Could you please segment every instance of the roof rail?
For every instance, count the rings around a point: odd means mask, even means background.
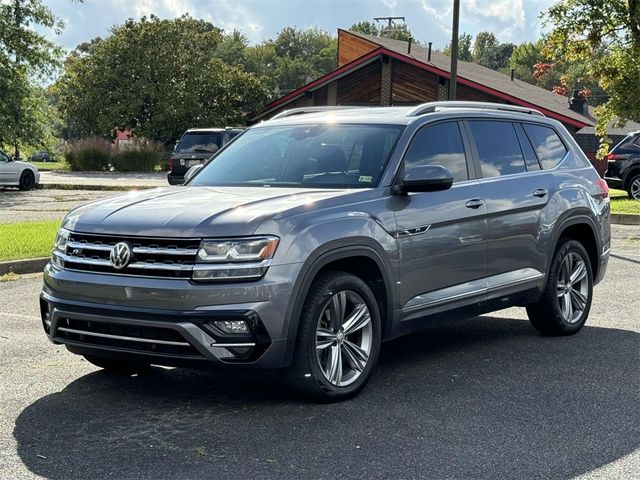
[[[285,110],[277,114],[269,119],[270,120],[280,119],[296,115],[328,111],[345,110],[361,108],[369,108],[367,107],[345,106],[315,106],[311,107],[304,107],[294,108],[289,110]]]
[[[433,102],[428,102],[417,106],[408,113],[407,116],[419,116],[428,113],[432,113],[440,109],[453,108],[463,108],[476,109],[495,110],[513,112],[523,113],[545,117],[540,111],[534,109],[523,107],[496,103],[486,102],[460,101],[435,101]]]

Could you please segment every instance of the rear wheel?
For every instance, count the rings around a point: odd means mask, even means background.
[[[592,301],[593,281],[592,267],[587,253],[582,244],[574,240],[562,239],[553,258],[545,290],[539,302],[526,308],[531,324],[544,335],[557,336],[571,335],[577,333],[585,323],[589,313]]]
[[[379,355],[381,332],[380,314],[375,297],[366,283],[356,276],[342,272],[334,272],[323,276],[312,284],[300,320],[295,357],[289,372],[289,380],[292,387],[306,396],[318,401],[328,402],[345,400],[356,395],[369,380]]]
[[[634,175],[629,182],[629,186],[627,191],[629,196],[630,197],[636,200],[640,200],[640,173]]]
[[[21,175],[19,182],[19,186],[20,190],[29,190],[33,188],[35,184],[35,176],[31,170],[24,170]]]
[[[128,375],[136,373],[142,373],[150,369],[150,364],[144,363],[132,363],[113,360],[91,355],[83,355],[86,360],[92,364],[109,372],[125,375]]]

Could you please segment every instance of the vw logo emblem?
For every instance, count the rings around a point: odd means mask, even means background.
[[[110,253],[110,261],[112,265],[115,269],[120,270],[126,267],[130,262],[132,253],[131,248],[128,243],[124,242],[118,242],[112,249]]]

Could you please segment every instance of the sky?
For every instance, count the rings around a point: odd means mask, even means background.
[[[205,19],[228,31],[239,28],[253,44],[275,37],[282,28],[289,26],[304,28],[316,26],[335,34],[338,28],[348,29],[353,23],[383,16],[404,16],[409,28],[418,41],[433,42],[435,48],[444,48],[450,41],[453,0],[84,0],[83,4],[68,0],[44,0],[55,14],[67,24],[61,35],[47,34],[65,49],[72,49],[78,44],[98,36],[107,36],[111,27],[122,23],[128,18],[136,19],[152,13],[161,18],[174,18],[188,12],[192,17]],[[520,43],[537,39],[541,32],[539,14],[552,4],[554,0],[461,0],[460,31],[475,35],[481,31],[492,31],[501,42]]]

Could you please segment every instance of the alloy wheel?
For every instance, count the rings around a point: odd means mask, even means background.
[[[589,283],[587,267],[583,258],[578,253],[570,252],[564,258],[561,263],[558,276],[557,289],[558,304],[560,312],[564,320],[569,323],[575,323],[580,320],[588,304],[589,288]]]
[[[639,176],[635,178],[630,187],[630,192],[632,197],[637,200],[640,200],[640,176]]]
[[[362,297],[356,292],[349,290],[343,290],[333,294],[325,304],[319,317],[316,329],[316,357],[321,370],[326,379],[334,386],[342,387],[352,384],[361,375],[368,363],[373,343],[373,328],[370,311]]]

